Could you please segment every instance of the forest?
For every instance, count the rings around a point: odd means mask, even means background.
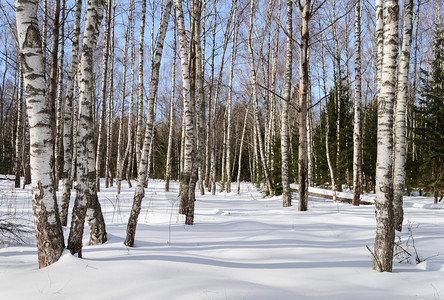
[[[376,233],[372,255],[374,269],[380,272],[392,272],[396,231],[404,230],[403,197],[414,195],[429,197],[438,205],[444,197],[444,7],[442,0],[345,0],[188,0],[130,0],[126,1],[106,0],[4,0],[0,8],[0,173],[15,179],[15,189],[31,187],[39,267],[44,268],[58,261],[65,248],[64,229],[71,221],[66,248],[74,255],[82,257],[84,230],[89,229],[89,246],[107,243],[107,230],[98,194],[116,186],[117,196],[126,187],[134,189],[123,244],[134,248],[141,207],[151,181],[161,179],[166,193],[178,182],[179,211],[186,225],[193,225],[198,196],[221,193],[240,194],[241,183],[252,182],[265,198],[281,197],[283,208],[295,205],[300,212],[309,210],[309,187],[330,190],[334,202],[339,201],[339,192],[350,192],[352,206],[360,206],[363,193],[375,193]]]

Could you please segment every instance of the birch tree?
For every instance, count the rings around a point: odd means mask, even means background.
[[[19,65],[18,78],[19,86],[17,92],[17,118],[15,146],[16,146],[15,153],[16,151],[15,158],[15,163],[14,167],[15,175],[15,188],[20,188],[21,168],[22,161],[23,135],[23,125],[24,121],[23,114],[24,116],[23,109],[24,111],[23,102],[23,76],[21,67]]]
[[[50,114],[48,110],[48,99],[45,94],[45,83],[42,47],[42,39],[38,25],[37,13],[38,1],[33,0],[25,1],[16,0],[15,5],[18,39],[20,50],[20,58],[23,74],[27,109],[29,116],[30,138],[30,160],[32,184],[32,198],[37,244],[39,268],[43,268],[57,261],[60,257],[64,248],[64,239],[59,217],[54,186],[54,180],[53,167],[54,163],[53,140]]]
[[[260,130],[259,108],[257,92],[257,78],[255,64],[253,48],[252,41],[252,35],[255,19],[255,0],[251,0],[250,5],[250,19],[248,37],[248,44],[249,58],[248,60],[250,72],[250,76],[252,95],[254,107],[254,120],[257,133],[258,144],[259,148],[259,152],[261,160],[264,170],[265,179],[267,187],[267,191],[269,192],[270,196],[273,196],[273,189],[270,178],[268,170],[268,166],[266,161],[264,145],[263,139]]]
[[[73,35],[72,40],[71,61],[66,86],[66,95],[64,104],[63,133],[64,158],[63,173],[63,189],[61,203],[60,219],[61,219],[62,226],[67,226],[67,221],[68,211],[71,194],[73,175],[71,177],[73,157],[73,149],[71,141],[73,137],[73,107],[74,91],[76,83],[75,79],[78,67],[79,38],[80,32],[80,25],[82,5],[82,0],[76,0],[75,7],[75,13]]]
[[[355,7],[355,85],[354,118],[353,141],[353,197],[352,204],[359,207],[360,200],[360,196],[362,192],[362,169],[361,165],[362,159],[361,155],[362,151],[361,130],[361,38],[360,40],[361,32],[361,13],[360,4],[361,0],[356,0]]]
[[[306,211],[308,207],[308,184],[307,163],[308,165],[307,156],[307,111],[309,76],[308,68],[309,60],[308,51],[310,38],[309,35],[309,28],[308,26],[311,15],[310,10],[311,0],[306,0],[303,6],[300,0],[296,1],[302,17],[300,55],[300,82],[299,105],[299,135],[298,158],[299,195],[299,202],[298,211]]]
[[[398,31],[399,9],[398,0],[386,0],[383,5],[383,45],[382,70],[379,84],[378,105],[377,159],[376,174],[376,200],[375,205],[376,221],[377,227],[376,231],[373,268],[378,271],[392,271],[394,239],[395,235],[394,230],[393,189],[393,181],[392,177],[393,165],[393,105],[395,100],[396,90],[396,74],[398,54]],[[377,22],[382,17],[377,15]]]
[[[135,142],[136,160],[138,167],[140,164],[140,154],[142,146],[142,130],[143,108],[143,93],[144,87],[143,83],[144,55],[144,34],[145,30],[146,10],[146,0],[142,0],[142,7],[140,28],[139,49],[139,57],[137,91],[137,125]]]
[[[108,116],[106,140],[106,148],[105,171],[105,187],[113,186],[112,169],[111,163],[112,141],[113,134],[114,104],[114,60],[115,46],[114,42],[115,36],[115,11],[116,5],[113,0],[111,23],[111,28],[110,51],[110,63],[109,70],[110,76],[109,85],[108,110]]]
[[[172,46],[173,52],[172,64],[171,77],[171,85],[170,106],[169,129],[167,151],[166,165],[165,176],[165,192],[169,192],[169,186],[171,167],[171,162],[172,148],[174,127],[175,111],[174,106],[175,108],[175,92],[176,70],[176,63],[177,55],[176,51],[177,46],[176,23],[175,13],[173,15],[173,48]]]
[[[405,176],[406,148],[406,129],[408,92],[409,80],[409,66],[411,45],[412,41],[413,7],[413,0],[406,0],[404,4],[403,33],[403,40],[401,48],[401,55],[398,75],[397,90],[396,107],[394,117],[395,150],[394,151],[394,193],[393,206],[394,204],[395,230],[402,231],[403,213],[403,200]]]
[[[99,201],[98,202],[96,189],[95,150],[93,128],[93,112],[92,108],[94,102],[92,93],[93,87],[92,77],[93,73],[93,54],[96,46],[105,4],[103,0],[89,0],[86,14],[85,29],[83,35],[82,51],[80,60],[79,81],[79,121],[77,139],[77,176],[78,182],[76,191],[77,191],[73,210],[72,219],[68,241],[68,248],[73,255],[77,254],[81,259],[82,255],[82,242],[85,219],[87,216],[90,234],[90,245],[100,244],[106,242],[107,235]]]
[[[165,37],[168,26],[172,4],[172,0],[167,0],[165,4],[164,14],[162,20],[161,26],[159,28],[159,35],[155,54],[153,62],[147,106],[148,111],[146,128],[140,163],[138,167],[138,171],[137,184],[133,200],[133,204],[127,226],[126,238],[124,243],[126,246],[133,247],[135,240],[135,234],[138,218],[141,208],[141,203],[145,193],[144,187],[147,175],[147,169],[149,150],[152,140],[155,119],[154,118],[155,100],[158,91],[159,77],[159,73]]]
[[[288,156],[289,148],[289,135],[288,112],[289,103],[291,98],[292,63],[292,55],[293,57],[292,46],[293,33],[292,24],[293,21],[292,16],[292,0],[287,0],[287,22],[286,26],[287,42],[286,58],[285,77],[284,97],[282,106],[281,125],[281,148],[282,164],[281,168],[282,176],[283,198],[283,206],[287,207],[291,206],[291,195],[289,179],[289,165],[288,167],[289,160]]]
[[[232,98],[233,90],[233,81],[234,65],[236,57],[237,43],[237,37],[236,14],[236,10],[233,15],[233,22],[232,45],[230,62],[229,85],[228,95],[227,102],[226,110],[227,120],[226,147],[226,165],[225,163],[226,171],[226,176],[227,190],[226,188],[227,193],[231,193],[231,159],[230,155],[231,145],[231,122],[232,124],[231,115]]]
[[[107,87],[108,64],[110,49],[110,28],[111,20],[112,0],[108,0],[108,2],[105,11],[105,23],[104,40],[102,60],[102,75],[100,104],[99,131],[98,139],[95,164],[96,172],[96,190],[100,193],[100,181],[102,161],[102,155],[104,147],[106,122],[106,101]]]

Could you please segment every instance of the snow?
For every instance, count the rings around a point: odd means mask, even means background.
[[[136,234],[136,248],[127,248],[123,243],[134,191],[124,181],[121,195],[117,199],[115,187],[106,189],[103,184],[99,196],[106,221],[109,241],[100,246],[88,246],[88,230],[84,238],[83,260],[73,256],[66,251],[58,262],[44,269],[38,269],[34,235],[29,234],[25,245],[0,244],[0,299],[255,299],[444,299],[444,207],[442,203],[435,205],[430,197],[405,197],[404,232],[396,234],[397,240],[405,250],[413,254],[417,251],[424,262],[415,265],[415,258],[394,265],[393,273],[379,273],[372,270],[372,257],[366,246],[373,248],[375,229],[374,205],[356,206],[316,197],[310,197],[308,212],[297,212],[297,198],[291,208],[282,208],[282,197],[265,198],[252,184],[242,183],[240,196],[234,193],[197,195],[195,225],[191,226],[184,225],[184,217],[176,212],[179,203],[177,182],[171,182],[169,194],[164,192],[164,181],[150,181],[143,203]],[[32,225],[31,190],[13,189],[13,182],[2,180],[0,184],[0,213],[13,213]],[[64,228],[66,242],[70,228]],[[402,252],[397,261],[405,259]],[[413,235],[415,248],[410,235],[409,228]]]

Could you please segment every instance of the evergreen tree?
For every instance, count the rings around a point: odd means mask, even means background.
[[[444,191],[444,30],[441,28],[435,31],[434,56],[431,66],[431,71],[426,71],[422,70],[421,85],[421,97],[416,108],[416,124],[414,141],[418,148],[418,160],[410,167],[414,168],[412,174],[418,174],[417,182],[425,191],[434,194],[436,204],[438,201],[438,197],[443,195]]]

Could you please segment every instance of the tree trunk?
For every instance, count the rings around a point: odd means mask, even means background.
[[[153,63],[147,107],[148,110],[146,127],[144,140],[140,163],[138,167],[138,171],[137,184],[135,192],[131,211],[127,226],[126,239],[124,243],[127,246],[134,247],[136,226],[140,212],[142,200],[145,194],[144,185],[146,180],[149,149],[152,142],[151,139],[155,121],[154,116],[155,100],[158,91],[159,77],[159,73],[165,37],[168,26],[172,4],[172,0],[167,0],[165,4],[165,9],[161,25],[159,28],[159,34],[155,56]]]
[[[256,71],[254,64],[254,55],[252,41],[252,33],[254,25],[255,4],[255,0],[251,0],[250,5],[251,10],[250,17],[250,21],[248,37],[249,62],[250,72],[250,76],[254,109],[255,126],[257,131],[258,144],[259,148],[259,152],[261,160],[264,170],[265,179],[268,191],[270,196],[274,195],[273,188],[268,171],[268,166],[266,161],[264,145],[262,136],[260,132],[259,107],[257,94],[256,87],[257,84]]]
[[[245,114],[243,128],[242,133],[239,150],[238,168],[237,179],[237,194],[240,194],[240,185],[241,171],[242,155],[243,147],[245,136],[247,122],[248,118],[249,107],[248,103],[246,109]]]
[[[220,90],[222,83],[223,70],[224,64],[221,64],[219,70],[218,78],[217,79],[214,97],[213,108],[212,138],[211,149],[211,164],[210,168],[211,176],[210,174],[211,182],[211,191],[214,196],[216,192],[216,129],[216,109],[219,102],[219,98]],[[229,39],[229,34],[233,13],[234,15],[234,8],[238,0],[232,0],[231,3],[230,14],[228,18],[224,34],[224,38],[222,48],[221,61],[224,61],[225,54],[227,46]],[[213,72],[214,61],[214,57],[212,57],[212,70]],[[213,33],[213,40],[215,36]],[[213,43],[213,49],[215,44]]]
[[[398,31],[399,9],[398,0],[389,0],[384,2],[383,39],[384,46],[382,62],[382,74],[381,79],[378,83],[380,92],[378,96],[378,121],[377,144],[376,188],[376,196],[375,209],[377,227],[376,231],[373,268],[378,271],[392,271],[394,239],[395,239],[393,201],[393,180],[392,176],[393,156],[393,105],[395,100],[396,90],[396,76],[398,53]],[[381,21],[382,15],[377,15],[377,23]]]
[[[109,81],[109,86],[108,109],[108,119],[106,148],[105,171],[105,187],[113,186],[113,182],[111,174],[112,170],[111,157],[112,147],[113,127],[114,113],[113,115],[114,107],[114,54],[115,50],[114,39],[115,29],[114,31],[115,23],[115,11],[116,5],[114,1],[112,9],[111,33],[110,50],[109,74],[110,72]]]
[[[50,112],[48,110],[48,100],[45,96],[45,86],[42,47],[42,38],[38,28],[37,9],[38,1],[29,0],[25,2],[16,0],[15,6],[18,38],[20,49],[20,59],[23,73],[30,130],[30,160],[32,183],[32,196],[38,255],[39,268],[43,268],[57,261],[62,254],[64,247],[64,241],[62,228],[60,222],[54,187],[54,177],[53,168],[54,162],[53,141]]]
[[[307,179],[308,181],[307,170],[307,107],[309,84],[309,72],[308,68],[309,62],[308,50],[309,46],[309,30],[308,25],[310,17],[310,10],[311,0],[306,0],[303,8],[298,1],[298,5],[302,18],[301,36],[300,57],[300,83],[299,106],[299,139],[298,162],[299,192],[299,202],[298,211],[306,211],[308,208],[308,186]]]
[[[70,68],[66,85],[66,96],[64,106],[64,110],[63,141],[64,150],[63,181],[63,190],[62,195],[60,216],[62,227],[67,225],[68,210],[71,194],[72,184],[73,178],[71,174],[73,159],[73,152],[71,140],[73,137],[73,127],[74,123],[73,108],[74,90],[76,83],[75,79],[78,67],[79,38],[80,32],[80,25],[82,4],[82,0],[76,0],[76,5],[74,25],[72,41],[72,50]]]
[[[205,132],[205,102],[203,80],[204,82],[204,67],[203,69],[204,55],[201,45],[201,16],[202,0],[194,0],[194,6],[193,10],[195,29],[194,40],[196,56],[196,126],[197,130],[196,153],[196,159],[197,179],[199,184],[200,194],[203,195],[204,193],[203,185],[202,181],[203,157],[200,150],[204,148]],[[194,188],[189,192],[194,194]]]
[[[360,38],[361,34],[361,13],[360,4],[361,0],[356,0],[355,11],[355,90],[353,134],[353,197],[352,204],[359,207],[361,193],[362,193],[362,167],[361,165],[362,159],[361,152],[362,154],[361,125],[361,42]]]
[[[57,106],[56,123],[55,146],[55,178],[56,190],[58,190],[60,175],[61,152],[63,139],[63,116],[64,112],[63,107],[64,103],[63,99],[63,95],[64,61],[65,30],[66,1],[62,0],[61,7],[62,22],[60,25],[60,58],[58,75],[57,94]]]
[[[132,37],[131,33],[131,29],[133,20],[133,4],[130,0],[129,8],[129,12],[127,22],[127,29],[125,33],[125,42],[123,58],[123,64],[122,87],[122,96],[120,114],[119,128],[118,139],[118,150],[117,159],[116,176],[117,194],[120,194],[121,190],[121,183],[125,158],[128,154],[127,152],[123,153],[123,143],[124,121],[125,104],[126,94],[126,88],[127,66],[129,41]],[[132,107],[129,107],[128,119],[132,113]],[[128,146],[125,148],[128,149]]]
[[[184,146],[183,151],[184,155],[183,164],[183,169],[181,173],[180,192],[181,199],[179,212],[185,215],[186,219],[185,223],[192,226],[194,218],[194,201],[190,201],[190,198],[194,200],[194,197],[190,193],[190,184],[192,187],[192,175],[194,159],[194,118],[191,95],[191,80],[189,64],[188,60],[189,58],[187,49],[187,45],[182,2],[181,0],[175,0],[175,9],[177,20],[181,65],[183,89],[183,106]]]
[[[143,70],[144,66],[144,34],[145,30],[146,8],[146,0],[142,0],[142,7],[140,28],[139,51],[138,79],[137,88],[137,123],[136,138],[135,140],[136,144],[135,148],[136,154],[136,163],[139,168],[140,163],[140,159],[142,144],[142,134],[143,104],[143,89],[144,91],[143,78],[144,74]]]
[[[133,135],[133,119],[134,93],[135,61],[135,52],[134,29],[134,20],[132,19],[130,32],[131,48],[131,70],[130,83],[131,87],[130,94],[129,115],[128,124],[128,140],[126,153],[128,153],[128,162],[126,175],[128,184],[130,188],[132,187],[131,182],[131,178],[133,173],[132,170],[134,163],[134,158]],[[131,10],[134,14],[134,0],[131,0],[130,2]]]
[[[282,106],[281,125],[281,149],[282,163],[281,170],[282,174],[283,202],[283,206],[287,207],[291,206],[291,194],[289,178],[289,158],[288,154],[289,148],[289,135],[288,112],[289,103],[291,99],[292,64],[292,58],[293,54],[292,49],[293,29],[292,24],[293,20],[292,15],[292,0],[287,0],[287,20],[286,29],[287,39],[286,61],[285,76],[284,97]]]
[[[174,124],[175,116],[175,93],[176,71],[176,62],[177,56],[176,52],[177,44],[176,25],[176,21],[175,14],[173,14],[173,48],[172,46],[173,52],[172,64],[171,77],[171,87],[170,106],[169,129],[168,141],[167,152],[166,164],[165,179],[165,192],[169,192],[169,185],[171,169],[171,158],[172,152],[171,154],[173,140],[173,136],[175,123]]]
[[[230,155],[231,145],[231,122],[232,124],[231,115],[232,98],[233,88],[233,81],[234,65],[236,56],[237,44],[237,36],[236,15],[236,11],[233,15],[233,20],[232,47],[230,63],[229,87],[228,94],[226,110],[227,114],[227,118],[226,147],[226,165],[225,163],[226,171],[226,181],[227,187],[226,192],[231,194],[231,159]]]
[[[89,0],[87,9],[81,57],[79,74],[80,78],[79,82],[79,115],[77,155],[77,191],[73,211],[71,226],[68,241],[68,248],[73,255],[77,254],[81,259],[82,255],[82,242],[85,217],[88,216],[88,220],[90,233],[90,244],[94,244],[103,243],[107,241],[105,226],[101,213],[100,204],[98,201],[96,188],[95,151],[93,128],[93,107],[94,101],[92,92],[93,90],[93,55],[96,45],[99,33],[100,24],[103,18],[104,0]]]
[[[96,184],[96,190],[100,193],[100,180],[102,168],[102,155],[104,150],[104,146],[106,122],[106,98],[107,86],[108,64],[110,49],[110,26],[111,20],[112,0],[108,0],[108,2],[105,11],[105,23],[104,40],[102,60],[102,75],[100,104],[99,131],[97,144],[96,159],[96,176],[95,180]]]
[[[409,66],[412,37],[413,9],[413,0],[408,0],[404,2],[403,40],[401,50],[401,54],[398,77],[396,105],[394,127],[395,138],[394,165],[394,197],[393,201],[394,211],[394,225],[396,230],[401,231],[402,229],[403,215],[403,200],[405,176],[406,148],[406,120],[409,79]]]
[[[22,154],[23,142],[22,144],[23,138],[23,114],[24,116],[23,109],[23,91],[24,93],[23,86],[23,75],[21,67],[19,66],[18,78],[19,84],[17,95],[17,125],[15,145],[16,146],[15,153],[15,163],[14,167],[15,175],[15,188],[20,188],[20,184],[22,159],[23,159]]]

